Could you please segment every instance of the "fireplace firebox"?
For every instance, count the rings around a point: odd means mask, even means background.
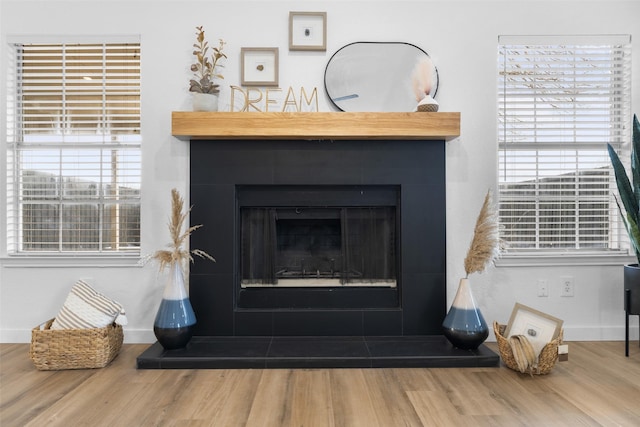
[[[263,185],[259,186],[238,186],[237,193],[239,216],[240,279],[237,306],[241,308],[307,308],[398,307],[396,270],[399,258],[396,250],[398,225],[396,211],[400,194],[396,186],[338,186],[332,185],[295,186]],[[321,293],[327,294],[324,298],[316,298]]]

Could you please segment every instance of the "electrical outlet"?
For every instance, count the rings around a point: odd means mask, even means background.
[[[564,297],[573,297],[574,295],[574,278],[570,276],[563,276],[565,277],[561,277],[561,296]]]
[[[548,281],[545,279],[538,279],[538,297],[547,297],[549,296],[548,285]]]

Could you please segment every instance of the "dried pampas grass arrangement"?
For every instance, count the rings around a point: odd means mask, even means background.
[[[418,103],[414,111],[425,112],[437,112],[439,108],[439,105],[430,95],[434,85],[433,80],[435,69],[430,58],[426,58],[420,59],[414,67],[411,77],[412,83],[412,88],[415,95],[415,98]]]
[[[433,86],[433,65],[430,58],[423,58],[417,62],[413,70],[411,78],[412,78],[412,88],[417,102],[421,101],[426,96],[430,94]]]
[[[148,258],[159,261],[161,271],[166,267],[176,263],[183,264],[186,260],[193,262],[192,254],[215,262],[214,258],[204,251],[197,249],[192,250],[184,249],[183,245],[192,232],[203,226],[201,225],[191,226],[186,231],[182,232],[185,221],[191,210],[191,206],[188,210],[184,211],[184,200],[175,188],[171,190],[172,204],[172,208],[170,220],[168,226],[172,242],[168,244],[168,250],[158,250]]]
[[[486,266],[497,259],[500,253],[500,245],[498,225],[498,216],[493,203],[491,190],[489,190],[486,195],[475,226],[474,235],[471,244],[464,262],[465,270],[467,277],[474,272],[483,272]]]

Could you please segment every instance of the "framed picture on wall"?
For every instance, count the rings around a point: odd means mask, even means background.
[[[243,47],[241,50],[241,86],[278,86],[278,63],[279,49],[276,47]]]
[[[327,16],[326,12],[289,12],[289,50],[326,51],[327,29]]]

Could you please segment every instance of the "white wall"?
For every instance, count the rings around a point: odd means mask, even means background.
[[[460,277],[465,273],[462,265],[478,210],[487,189],[496,185],[496,47],[498,34],[632,34],[634,40],[633,59],[633,104],[636,111],[640,105],[640,29],[640,1],[603,0],[599,1],[480,1],[445,0],[419,1],[146,1],[62,1],[0,0],[1,50],[0,117],[6,117],[6,40],[9,35],[141,34],[142,47],[142,105],[143,165],[142,250],[145,255],[165,245],[170,189],[174,187],[188,195],[188,144],[170,136],[170,112],[191,109],[187,89],[191,49],[196,25],[203,25],[211,42],[221,37],[228,41],[224,84],[239,85],[239,53],[241,47],[280,47],[280,88],[318,87],[321,111],[331,111],[323,92],[323,70],[330,55],[345,44],[356,41],[406,41],[427,50],[440,71],[441,84],[437,98],[443,111],[462,112],[462,137],[447,143],[448,281],[448,301],[452,300]],[[585,266],[495,267],[471,278],[476,297],[488,322],[506,322],[516,301],[565,319],[565,339],[573,340],[623,339],[624,326],[621,289],[622,267],[590,264]],[[126,342],[153,342],[152,324],[161,296],[155,266],[117,265],[98,266],[89,262],[32,263],[7,259],[5,247],[0,248],[0,342],[29,342],[31,328],[54,316],[76,278],[87,278],[100,290],[124,304],[130,323],[125,329]],[[328,52],[288,52],[288,11],[327,11],[328,15]],[[559,297],[560,275],[575,277],[575,298]],[[548,298],[537,298],[537,278],[548,279],[551,293]],[[1,142],[0,200],[5,200],[4,138]],[[221,95],[221,107],[228,103],[228,88]],[[0,240],[7,240],[2,228]],[[637,339],[637,320],[633,322]],[[6,135],[3,119],[1,133]]]

